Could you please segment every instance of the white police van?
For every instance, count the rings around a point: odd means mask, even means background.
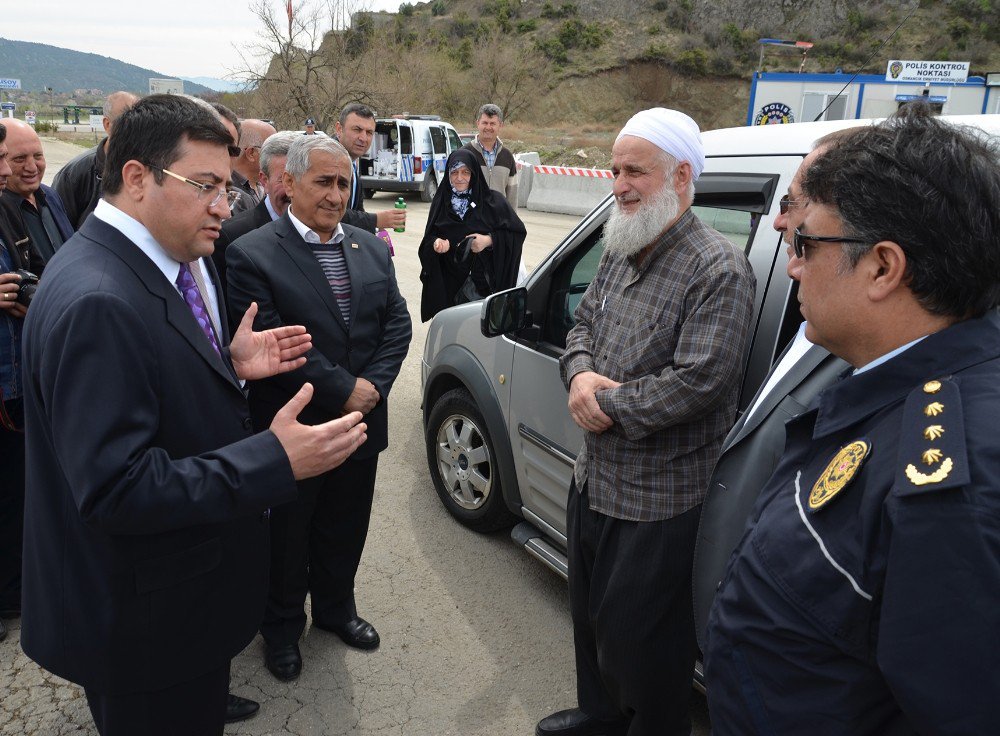
[[[378,191],[402,192],[415,191],[420,192],[422,201],[431,202],[444,175],[445,164],[450,153],[463,145],[455,128],[435,115],[400,115],[376,120],[375,134],[369,151],[358,160],[364,194],[369,197]]]

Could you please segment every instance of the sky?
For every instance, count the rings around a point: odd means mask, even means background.
[[[5,3],[1,35],[12,40],[38,42],[110,57],[171,76],[188,77],[202,76],[226,79],[243,66],[238,51],[253,44],[262,26],[250,9],[251,0],[169,0],[163,3],[140,0],[129,2],[118,0],[44,0],[36,3]],[[345,0],[356,10],[397,10],[401,0]],[[285,0],[269,0],[277,16],[285,19]],[[304,5],[309,0],[293,0],[293,9]]]

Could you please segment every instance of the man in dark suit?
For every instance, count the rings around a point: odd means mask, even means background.
[[[365,212],[363,190],[358,161],[370,148],[376,127],[375,112],[365,104],[351,103],[344,107],[335,126],[336,138],[347,151],[351,159],[352,175],[352,184],[347,207],[343,217],[343,222],[370,232],[380,229],[392,229],[405,226],[406,216],[405,209],[389,209],[374,213]]]
[[[302,413],[304,423],[323,422],[349,411],[362,411],[368,426],[368,441],[363,449],[337,470],[299,484],[299,499],[276,509],[272,518],[271,577],[268,602],[261,630],[266,644],[265,663],[278,680],[292,680],[300,674],[302,663],[297,643],[306,625],[305,596],[310,593],[313,625],[336,633],[348,645],[363,649],[376,649],[380,638],[372,625],[357,615],[353,586],[368,529],[379,453],[387,446],[387,397],[407,352],[412,330],[409,314],[398,288],[387,244],[373,235],[340,222],[351,190],[351,164],[347,152],[334,140],[319,136],[302,136],[290,147],[283,182],[292,202],[284,217],[240,238],[227,249],[230,317],[238,320],[253,301],[260,305],[255,324],[265,328],[304,323],[309,331],[314,345],[302,370],[250,384],[250,401],[255,423],[263,425],[307,380],[316,386],[315,402]]]
[[[295,481],[326,471],[343,461],[365,437],[358,412],[324,426],[305,426],[295,419],[312,395],[308,386],[277,414],[268,431],[255,434],[241,382],[301,367],[311,343],[301,325],[256,334],[250,330],[254,306],[231,340],[218,312],[218,292],[208,254],[228,211],[229,136],[206,103],[182,96],[153,94],[120,117],[108,153],[103,199],[81,228],[53,258],[27,315],[24,346],[24,412],[28,440],[25,515],[22,646],[27,655],[53,673],[82,685],[101,736],[222,734],[231,659],[252,639],[262,616],[267,574],[268,509],[296,497]]]
[[[6,191],[0,196],[1,216],[7,219],[9,225],[21,238],[28,237],[32,248],[47,262],[58,248],[72,235],[74,230],[67,216],[63,202],[56,191],[42,182],[46,168],[46,162],[41,141],[32,126],[15,119],[5,121],[8,132],[7,143],[12,173],[8,179]]]
[[[259,152],[260,170],[258,179],[266,196],[253,208],[239,213],[223,223],[219,237],[216,241],[212,257],[219,274],[224,295],[227,289],[225,252],[230,243],[242,236],[268,223],[278,219],[286,210],[290,201],[284,187],[282,179],[289,147],[293,141],[301,137],[299,131],[286,131],[272,134],[261,144]]]
[[[728,434],[710,483],[700,522],[694,562],[694,604],[698,642],[703,647],[709,611],[729,558],[742,535],[759,492],[772,473],[785,447],[785,423],[806,411],[813,398],[830,385],[849,367],[847,363],[807,340],[804,321],[793,340],[783,352],[741,418]],[[800,166],[789,187],[774,225],[787,244],[789,274],[793,279],[802,263],[791,250],[791,236],[802,221],[805,199],[801,189],[804,173],[829,147],[840,134],[834,133],[819,140]]]

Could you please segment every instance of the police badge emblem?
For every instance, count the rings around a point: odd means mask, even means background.
[[[871,445],[865,440],[857,440],[841,448],[821,474],[814,485],[809,495],[808,504],[811,511],[818,510],[830,501],[846,487],[856,475],[869,454]]]

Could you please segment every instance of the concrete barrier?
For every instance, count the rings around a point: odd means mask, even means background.
[[[515,159],[518,165],[518,208],[526,208],[533,178],[533,167],[540,164],[540,155],[536,152],[524,152],[516,155]]]
[[[607,170],[546,166],[537,165],[533,167],[526,207],[530,210],[583,216],[588,213],[612,190],[613,182],[611,172]],[[521,175],[524,182],[524,167]]]

